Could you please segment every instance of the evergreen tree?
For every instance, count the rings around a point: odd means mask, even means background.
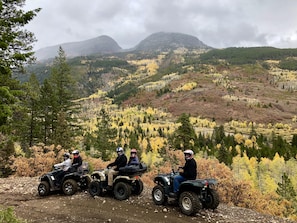
[[[130,141],[129,139],[129,146],[130,148],[134,148],[138,150],[141,155],[140,146],[138,142],[138,137],[136,133],[131,133],[129,137]]]
[[[20,86],[19,82],[12,78],[12,72],[22,71],[24,64],[33,60],[32,43],[35,41],[34,34],[22,28],[33,19],[40,10],[38,9],[26,12],[22,10],[26,0],[15,0],[13,1],[0,1],[0,99],[1,103],[0,108],[0,131],[6,133],[10,130],[8,121],[12,115],[14,110],[14,106],[21,92]]]
[[[225,135],[224,126],[222,125],[218,126],[220,127],[215,127],[212,135],[212,138],[214,141],[215,146],[217,144],[222,144],[225,137]]]
[[[296,201],[296,197],[297,195],[295,191],[292,183],[290,179],[285,172],[282,176],[282,182],[280,182],[278,183],[278,187],[276,191],[277,193],[278,194],[285,199],[291,201]]]
[[[291,142],[291,146],[296,149],[295,150],[297,149],[297,134],[293,134],[292,141]]]
[[[221,162],[226,164],[227,165],[231,165],[232,163],[232,159],[229,154],[229,152],[224,145],[221,145],[221,146],[218,151],[217,155],[217,159]]]
[[[0,102],[0,143],[1,141],[0,150],[1,159],[0,162],[0,177],[10,174],[7,168],[9,157],[14,153],[13,146],[13,142],[11,138],[13,129],[11,124],[13,123],[13,116],[15,111],[19,112],[20,110],[17,104],[20,95],[22,95],[22,90],[19,82],[12,78],[12,72],[22,71],[24,64],[29,62],[34,59],[32,49],[33,49],[32,44],[35,41],[34,34],[24,29],[24,26],[30,22],[36,15],[40,9],[36,9],[31,11],[26,12],[21,8],[25,5],[25,0],[1,1],[0,2]]]
[[[185,114],[183,114],[178,118],[177,122],[181,123],[181,124],[173,134],[173,136],[170,140],[174,148],[183,150],[187,149],[191,149],[195,152],[199,151],[198,150],[198,139],[194,129],[191,123],[190,122],[189,115]]]
[[[51,74],[49,80],[53,94],[53,95],[56,100],[54,103],[51,103],[51,112],[52,110],[51,119],[51,129],[52,135],[51,140],[56,144],[62,145],[63,147],[67,147],[71,146],[74,142],[74,137],[80,133],[80,128],[78,124],[77,115],[79,111],[79,105],[74,102],[75,97],[75,84],[71,75],[71,71],[69,66],[67,62],[65,53],[61,47],[59,49],[58,55],[55,59],[52,67]]]
[[[52,133],[54,129],[55,112],[56,102],[57,101],[56,96],[50,84],[46,78],[40,91],[41,92],[39,104],[40,110],[40,114],[39,118],[40,122],[40,134],[38,138],[42,142],[46,145],[49,145],[54,143]]]
[[[97,130],[94,133],[94,144],[95,150],[99,151],[103,160],[106,161],[110,160],[113,151],[115,151],[115,142],[117,134],[117,129],[113,128],[112,129],[112,124],[111,119],[108,114],[104,108],[103,107],[100,111],[99,117],[97,118],[97,122],[96,126]]]
[[[29,82],[24,84],[26,94],[25,92],[24,98],[22,101],[23,112],[22,113],[22,118],[15,118],[15,123],[14,121],[16,127],[14,128],[16,131],[18,136],[20,136],[20,141],[23,149],[33,146],[37,142],[41,142],[37,140],[39,135],[40,123],[39,119],[40,113],[39,105],[40,97],[40,86],[36,77],[33,73],[30,77]]]

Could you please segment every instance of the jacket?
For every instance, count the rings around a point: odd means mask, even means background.
[[[113,166],[117,167],[113,170],[118,171],[119,171],[119,168],[122,167],[126,166],[127,162],[127,158],[125,154],[122,154],[118,156],[115,161],[107,165],[109,166],[106,167],[110,168],[108,167],[115,167]]]
[[[191,158],[193,159],[186,160],[186,162],[183,168],[182,167],[183,171],[180,175],[187,179],[188,180],[195,180],[197,176],[197,165],[195,159]]]
[[[54,165],[54,167],[58,168],[62,168],[64,172],[65,171],[69,171],[68,170],[71,166],[72,165],[71,160],[69,157],[68,159],[67,159],[60,163]]]

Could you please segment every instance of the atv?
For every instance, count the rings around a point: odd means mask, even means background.
[[[175,194],[171,192],[173,192],[173,182],[174,176],[178,175],[179,173],[172,170],[172,172],[168,174],[160,174],[155,177],[154,181],[157,185],[153,188],[152,193],[152,199],[156,205],[162,205],[166,203],[169,198],[174,198],[178,203],[182,213],[186,215],[195,215],[201,208],[208,209],[216,209],[219,204],[219,195],[213,187],[217,184],[217,179],[204,179],[188,180],[181,183],[179,187],[179,191]]]
[[[38,194],[41,196],[46,196],[55,191],[57,192],[61,191],[66,195],[71,195],[75,194],[78,190],[79,188],[82,190],[87,190],[91,179],[90,175],[88,174],[89,170],[87,162],[83,162],[82,166],[77,169],[77,171],[71,170],[70,169],[69,173],[65,174],[63,178],[60,183],[56,178],[57,174],[64,170],[54,167],[53,171],[50,172],[45,174],[40,177],[40,182],[38,186]]]
[[[147,170],[147,166],[145,164],[141,163],[142,164],[127,166],[119,168],[119,175],[114,176],[113,183],[113,187],[111,191],[108,190],[108,184],[106,172],[105,170],[100,170],[94,171],[91,175],[92,180],[89,186],[88,192],[92,196],[102,196],[107,193],[111,192],[117,200],[124,200],[129,198],[131,194],[138,195],[142,194],[143,188],[143,183],[140,178],[143,173]]]

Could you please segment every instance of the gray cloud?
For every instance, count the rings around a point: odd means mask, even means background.
[[[297,1],[285,0],[235,0],[210,0],[206,1],[188,0],[137,0],[106,1],[102,0],[27,0],[25,10],[33,9],[39,7],[43,9],[26,28],[34,33],[39,41],[35,45],[36,49],[68,42],[81,41],[103,35],[108,35],[117,41],[122,48],[129,48],[134,46],[149,35],[160,31],[185,33],[195,36],[208,45],[219,48],[234,46],[272,46],[284,48],[297,48],[297,14],[295,10],[297,6]]]

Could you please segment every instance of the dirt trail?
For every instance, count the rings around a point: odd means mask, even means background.
[[[196,216],[186,216],[180,213],[178,206],[173,202],[166,206],[156,206],[151,199],[151,189],[145,188],[144,192],[139,196],[133,196],[127,200],[123,201],[119,201],[109,196],[92,198],[87,192],[79,192],[72,196],[67,196],[60,194],[56,194],[45,197],[38,197],[37,192],[38,178],[9,178],[7,179],[0,179],[0,205],[9,206],[13,206],[17,216],[27,220],[32,223],[57,222],[66,222],[77,223],[81,222],[96,223],[112,222],[117,223],[122,223],[126,222],[133,223],[165,223],[169,222],[180,223],[198,223],[241,223],[245,222],[270,223],[291,223],[292,221],[281,219],[271,216],[263,215],[248,209],[227,206],[221,203],[216,211],[209,211],[201,210]]]

